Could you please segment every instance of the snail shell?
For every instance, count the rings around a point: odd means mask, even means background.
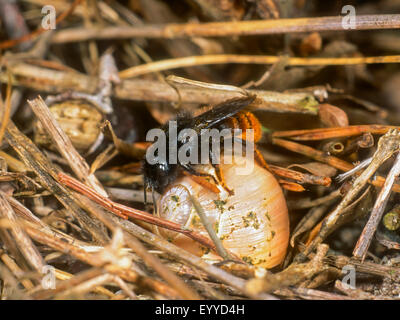
[[[246,175],[237,175],[238,163],[244,163],[244,161],[253,161],[243,157],[235,156],[234,164],[225,164],[221,160],[221,168],[227,184],[235,193],[222,201],[219,195],[196,183],[188,176],[181,177],[174,182],[158,200],[158,205],[160,216],[180,224],[185,227],[194,229],[204,235],[208,235],[189,197],[189,193],[196,198],[204,210],[208,219],[212,224],[224,247],[238,256],[244,261],[253,265],[266,268],[271,268],[281,263],[285,256],[289,238],[289,222],[287,206],[281,187],[272,174],[255,163],[252,172]],[[163,230],[162,234],[175,244],[199,256],[208,252],[194,241],[180,234]]]
[[[61,127],[71,140],[72,144],[80,151],[85,151],[93,145],[101,132],[100,126],[103,116],[93,105],[82,101],[74,100],[70,100],[54,104],[50,106],[50,110]],[[54,145],[39,121],[36,121],[34,128],[34,139],[36,143],[43,145],[53,150],[56,150]]]

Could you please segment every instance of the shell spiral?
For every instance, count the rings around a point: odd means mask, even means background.
[[[221,200],[219,195],[196,183],[189,177],[185,176],[176,180],[159,199],[158,206],[162,217],[178,223],[186,227],[195,229],[206,236],[207,234],[191,202],[188,192],[197,199],[203,208],[209,220],[213,225],[225,248],[231,251],[246,262],[256,266],[271,268],[281,263],[285,256],[289,239],[289,220],[286,202],[281,188],[274,176],[269,172],[255,163],[250,163],[254,167],[248,174],[239,174],[238,169],[243,168],[243,163],[249,165],[248,159],[236,156],[233,164],[226,164],[222,161],[221,168],[228,186],[235,191],[233,195]],[[197,255],[202,255],[206,253],[202,247],[187,237],[171,232],[163,232],[163,234],[176,244]],[[242,163],[239,167],[238,163]]]

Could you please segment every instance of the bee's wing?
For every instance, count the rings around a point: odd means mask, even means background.
[[[234,115],[254,101],[255,97],[254,95],[246,97],[234,99],[222,102],[210,110],[194,118],[193,121],[194,124],[192,128],[199,133],[202,129],[206,129],[210,128],[214,126],[218,123]]]

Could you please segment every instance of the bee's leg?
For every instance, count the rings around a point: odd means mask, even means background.
[[[215,170],[215,172],[219,181],[219,184],[227,191],[230,196],[234,195],[234,191],[227,186],[221,169],[219,164],[212,164]]]
[[[269,167],[260,151],[255,147],[254,150],[254,155],[257,162],[263,167],[267,170],[270,171]]]
[[[209,181],[209,179],[207,178],[202,177],[194,175],[185,170],[183,170],[183,174],[190,177],[194,182],[200,185],[206,189],[216,194],[219,194],[221,190],[220,190],[214,182],[215,181]]]
[[[210,174],[197,171],[191,166],[186,164],[186,165],[181,164],[181,167],[192,175],[197,176],[211,178],[214,182],[216,185],[220,185],[219,184],[218,180],[214,176]]]
[[[222,171],[219,164],[217,162],[211,150],[210,151],[210,157],[211,163],[214,169],[216,174],[219,181],[219,185],[220,185],[227,191],[230,196],[234,195],[234,191],[229,188],[226,184]]]
[[[257,162],[260,165],[267,170],[270,171],[269,167],[260,151],[257,148],[256,144],[254,142],[254,158]],[[252,141],[248,141],[246,140],[240,139],[240,141],[245,148],[247,143],[253,143]]]

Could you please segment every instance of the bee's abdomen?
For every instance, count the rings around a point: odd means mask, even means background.
[[[242,140],[253,140],[249,137],[246,137],[246,129],[250,129],[254,130],[254,142],[260,141],[262,134],[261,125],[259,121],[252,112],[244,111],[240,111],[234,116],[227,119],[224,124],[224,127],[228,127],[234,129],[242,129],[242,137],[241,135]]]

